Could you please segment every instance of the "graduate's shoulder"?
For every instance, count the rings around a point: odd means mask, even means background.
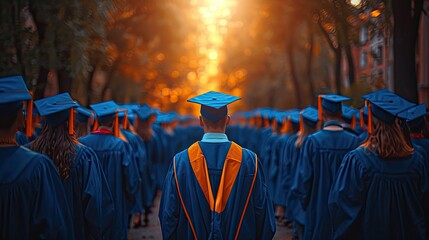
[[[57,171],[51,159],[45,155],[32,151],[26,147],[20,146],[13,155],[11,155],[9,160],[13,162],[14,167],[13,171],[16,171],[20,173],[19,179],[31,178],[36,175],[40,175],[41,176],[45,175],[45,172],[50,171]]]

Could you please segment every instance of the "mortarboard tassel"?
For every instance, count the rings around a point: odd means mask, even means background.
[[[355,129],[356,124],[356,120],[355,116],[352,116],[351,124],[351,128],[354,129]]]
[[[93,131],[97,130],[99,126],[99,124],[98,119],[96,119],[93,125]]]
[[[71,108],[70,111],[68,123],[68,131],[70,135],[73,135],[74,133],[74,108]]]
[[[137,115],[135,115],[134,120],[134,127],[137,128],[138,126],[138,120],[139,120]]]
[[[30,138],[33,134],[33,118],[32,120],[33,112],[33,99],[30,99],[27,103],[26,126],[26,136]],[[30,91],[30,95],[32,96],[32,94]]]
[[[360,109],[360,114],[359,112],[360,116],[360,127],[363,128],[365,124],[364,121],[364,110],[362,109]]]
[[[115,113],[114,126],[114,136],[119,137],[119,121],[118,112]]]
[[[322,112],[323,114],[322,103],[322,95],[318,95],[318,117],[319,121],[322,121],[323,116]]]
[[[372,125],[372,107],[370,102],[368,102],[368,133],[371,134],[372,134],[373,130]]]
[[[125,114],[123,122],[123,129],[128,129],[129,122],[128,119],[128,114],[126,111]]]
[[[304,125],[303,127],[304,123],[303,121],[302,112],[299,117],[299,132],[302,133],[304,129]]]

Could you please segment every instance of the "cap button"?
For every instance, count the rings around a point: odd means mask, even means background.
[[[217,100],[216,97],[213,97],[212,100]]]

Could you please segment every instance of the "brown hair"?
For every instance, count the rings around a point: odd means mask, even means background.
[[[363,147],[370,149],[375,150],[381,158],[386,159],[400,158],[404,158],[409,156],[413,154],[414,148],[409,143],[404,135],[399,119],[396,119],[394,123],[390,125],[383,122],[373,117],[373,133],[369,135],[365,143],[362,144]]]
[[[303,130],[298,132],[298,137],[296,141],[295,142],[295,146],[296,148],[300,148],[301,147],[304,140],[307,136],[317,131],[319,127],[320,123],[319,121],[314,127],[311,127],[305,124],[302,124],[303,128]]]
[[[79,138],[85,136],[89,134],[88,122],[86,120],[85,122],[75,121],[74,130],[75,132],[75,136],[77,140]]]
[[[67,121],[57,126],[52,127],[46,124],[42,130],[41,134],[31,143],[30,148],[34,151],[44,154],[50,157],[53,161],[63,181],[69,177],[69,172],[73,161],[72,156],[75,156],[76,150],[74,144],[78,143],[74,134],[70,135],[68,131]]]
[[[225,116],[225,117],[221,119],[216,122],[213,122],[204,117],[202,117],[204,124],[211,129],[216,130],[221,130],[221,131],[225,130],[227,118],[227,116]]]

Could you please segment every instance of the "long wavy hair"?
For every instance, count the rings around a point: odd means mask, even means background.
[[[394,123],[390,125],[383,122],[373,117],[373,133],[369,135],[365,143],[362,144],[362,146],[372,150],[376,151],[379,156],[384,159],[404,158],[409,156],[413,154],[414,149],[410,142],[404,134],[404,130],[401,125],[401,120],[395,119]]]
[[[40,135],[31,143],[30,148],[34,151],[44,154],[50,157],[53,161],[62,179],[65,180],[69,178],[70,169],[76,155],[76,150],[74,144],[78,143],[74,134],[70,135],[68,131],[67,121],[57,126],[53,127],[46,124],[42,130]]]

